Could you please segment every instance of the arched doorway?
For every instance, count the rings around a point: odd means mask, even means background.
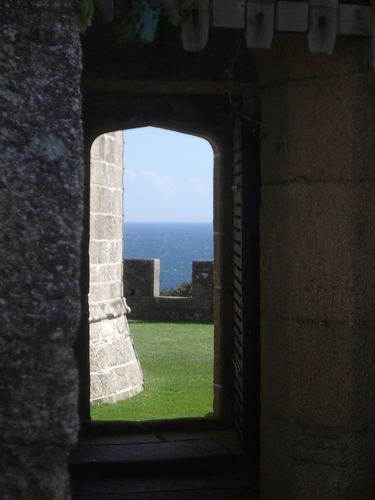
[[[247,257],[251,254],[255,257],[247,261],[252,263],[243,271],[243,283],[249,284],[245,288],[241,322],[246,323],[240,348],[248,347],[245,355],[253,359],[251,367],[248,360],[243,360],[242,379],[238,381],[235,374],[238,369],[238,359],[234,359],[234,291],[233,256],[234,212],[233,187],[235,183],[233,165],[237,153],[234,133],[240,134],[242,142],[241,164],[246,174],[242,180],[243,193],[259,193],[259,142],[253,124],[244,120],[236,121],[227,99],[214,95],[138,96],[104,94],[100,94],[103,113],[100,127],[95,126],[87,133],[94,138],[100,131],[113,129],[115,118],[117,128],[133,128],[137,126],[151,125],[196,134],[208,139],[214,150],[214,217],[215,265],[214,302],[215,351],[214,358],[214,408],[215,424],[231,427],[236,426],[244,442],[252,443],[255,450],[259,437],[259,315],[256,311],[259,304],[258,255],[258,243],[257,222],[259,207],[259,196],[251,196],[251,203],[245,202],[244,233],[252,235],[244,241],[244,251]],[[239,410],[237,394],[243,398]],[[254,230],[251,234],[246,229],[250,223]],[[239,391],[235,392],[234,387],[239,382]],[[93,100],[99,98],[99,94],[93,94]]]

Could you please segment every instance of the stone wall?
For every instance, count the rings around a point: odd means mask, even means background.
[[[267,54],[258,54],[262,91],[262,123],[269,125],[262,139],[261,278],[262,341],[261,350],[261,388],[262,392],[261,441],[261,490],[263,499],[350,499],[373,500],[375,490],[375,399],[373,395],[375,375],[374,308],[375,274],[375,204],[374,162],[375,140],[375,89],[366,81],[361,60],[365,46],[359,41],[338,40],[332,57],[312,55],[299,39],[280,36]]]
[[[160,259],[124,259],[124,294],[127,298],[131,311],[131,318],[167,321],[213,321],[213,261],[193,261],[192,266],[192,297],[176,297],[160,296]]]
[[[143,376],[130,333],[126,317],[129,310],[122,292],[123,201],[123,133],[119,131],[99,136],[94,142],[91,149],[90,219],[90,245],[89,249],[90,269],[89,309],[90,313],[90,403],[113,402],[133,396],[143,389]]]
[[[271,49],[246,52],[244,58],[256,58],[262,109],[261,299],[262,332],[261,339],[261,499],[295,500],[374,499],[375,493],[375,341],[375,258],[375,193],[374,170],[375,132],[375,90],[363,70],[364,43],[354,36],[337,41],[333,56],[310,54],[305,37],[288,34],[275,36]],[[84,191],[80,85],[81,51],[76,21],[80,2],[69,0],[4,0],[1,4],[0,29],[1,89],[0,262],[1,371],[0,384],[0,490],[3,500],[67,500],[70,496],[66,457],[77,436],[77,373],[72,346],[78,335],[84,336],[87,323],[84,306],[87,296],[82,235]],[[215,265],[222,267],[222,275],[215,273],[217,300],[215,310],[215,378],[231,351],[231,295],[226,282],[217,280],[230,271],[231,235],[226,217],[231,217],[227,194],[232,189],[231,156],[222,135],[223,151],[215,183],[215,232]],[[207,134],[211,122],[230,127],[230,121],[217,114],[219,106],[205,107],[206,101],[215,102],[205,94],[185,115],[180,101],[173,107],[159,99],[151,112],[152,95],[134,110],[133,125],[147,121],[161,125],[172,107],[177,118],[163,124],[178,125],[199,109],[190,130]],[[92,103],[86,88],[84,120],[87,134],[91,123],[109,130],[120,121],[128,123],[131,106],[121,108],[120,91],[110,103],[106,81]],[[136,75],[123,54],[127,50],[140,64],[139,82],[150,76],[150,65],[134,51],[125,48],[120,58],[104,52],[106,65],[90,76],[107,75],[109,83],[118,71],[119,87],[123,92],[123,78]],[[123,318],[126,309],[121,292],[102,301],[104,305],[92,304],[92,324],[103,324],[112,317]],[[171,78],[161,59],[153,56],[155,80],[183,81],[184,73]],[[230,392],[230,377],[222,377],[216,384],[215,393]],[[196,64],[180,65],[197,72],[192,89],[196,91],[204,74]],[[209,69],[207,54],[202,52],[201,67]],[[113,103],[107,122],[101,115]]]
[[[72,345],[76,338],[81,314],[80,266],[83,211],[83,143],[81,120],[81,96],[80,89],[81,50],[76,17],[80,2],[72,0],[38,0],[32,1],[1,1],[0,30],[0,114],[1,118],[0,137],[0,320],[0,497],[4,500],[65,500],[69,498],[69,478],[66,465],[69,449],[75,442],[78,428],[77,407],[78,378]]]

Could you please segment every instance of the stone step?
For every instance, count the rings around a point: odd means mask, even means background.
[[[209,432],[192,432],[186,433],[164,432],[156,434],[141,434],[122,436],[85,437],[80,439],[77,448],[72,451],[69,462],[69,467],[72,477],[86,478],[111,477],[126,477],[147,476],[165,474],[169,475],[238,470],[246,465],[246,458],[238,441],[236,434],[232,431],[213,431]]]
[[[260,500],[259,489],[255,481],[247,474],[235,472],[227,472],[225,473],[211,474],[147,477],[129,478],[81,479],[72,482],[72,500],[182,500]]]

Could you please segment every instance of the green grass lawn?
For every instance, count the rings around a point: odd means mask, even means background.
[[[145,378],[145,389],[137,395],[127,400],[118,402],[114,404],[104,404],[91,406],[91,416],[93,420],[144,420],[203,416],[207,413],[212,412],[213,392],[213,324],[146,322],[142,321],[130,320],[129,324],[131,332]]]

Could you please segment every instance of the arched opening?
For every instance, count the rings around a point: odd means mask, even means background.
[[[183,428],[237,429],[243,443],[257,455],[259,436],[259,279],[259,258],[253,250],[258,245],[257,220],[259,213],[259,143],[251,118],[259,120],[258,93],[254,91],[257,73],[253,58],[241,43],[242,32],[215,28],[204,51],[193,53],[183,51],[176,32],[168,34],[157,43],[146,46],[130,45],[118,46],[115,38],[105,35],[99,38],[89,35],[84,40],[83,118],[85,135],[87,173],[89,170],[89,154],[92,142],[102,133],[148,126],[159,127],[200,136],[208,140],[214,151],[214,276],[214,406],[213,411],[215,418],[202,420],[184,419]],[[244,140],[243,161],[251,189],[244,185],[243,192],[245,200],[250,196],[249,211],[243,222],[243,233],[251,238],[244,238],[243,256],[247,259],[241,282],[246,285],[242,291],[242,318],[247,325],[243,334],[247,341],[237,342],[237,352],[241,355],[234,360],[234,241],[234,203],[232,186],[236,185],[233,169],[235,153],[234,131],[236,120],[239,115],[244,126],[240,133]],[[90,421],[88,360],[86,354],[88,347],[88,336],[86,326],[83,320],[82,331],[77,347],[80,371],[81,397],[81,416],[83,432],[94,433],[100,427],[103,433],[117,432],[124,427],[111,425],[99,426]],[[168,420],[160,425],[173,429],[175,422]]]
[[[183,419],[178,421],[169,420],[159,423],[164,428],[195,429],[237,429],[242,442],[247,449],[251,449],[257,464],[259,445],[259,236],[258,226],[260,181],[259,148],[258,133],[251,120],[237,119],[227,98],[216,94],[208,95],[203,93],[162,95],[109,93],[93,91],[86,113],[87,131],[86,161],[88,166],[91,143],[100,135],[108,131],[132,129],[144,126],[154,126],[200,136],[208,140],[214,151],[214,264],[215,268],[214,293],[214,377],[213,418]],[[236,183],[233,167],[236,159],[236,165],[243,165],[244,178],[241,182],[245,211],[242,223],[244,239],[243,253],[246,263],[242,278],[243,287],[241,319],[243,340],[237,339],[236,353],[241,355],[234,359],[234,314],[234,216],[238,222],[238,213],[234,214],[233,187]],[[123,425],[106,423],[98,427],[95,422],[90,422],[88,360],[85,354],[87,350],[88,336],[83,327],[77,350],[80,370],[82,431],[86,433],[99,432],[109,433],[122,432]],[[241,153],[238,157],[238,142],[235,138],[235,132],[241,139]]]
[[[122,184],[120,176],[122,140],[120,131],[97,137],[91,149],[90,244],[90,329],[91,415],[94,420],[137,420],[203,416],[212,412],[213,406],[213,237],[212,214],[213,156],[211,147],[207,141],[194,136],[153,128],[125,131],[124,172],[125,187],[124,252],[124,271],[124,296],[133,313],[122,304],[123,298],[117,289],[120,269],[119,246],[122,236],[119,225],[122,210],[119,201],[122,196]],[[162,281],[164,268],[166,272],[161,293],[159,279],[149,268],[155,257],[161,259]],[[188,297],[170,297],[188,283],[193,293]],[[147,325],[133,322],[132,315],[137,320],[148,321]],[[150,324],[150,320],[164,321],[164,324]],[[126,225],[128,212],[131,226]],[[141,367],[136,365],[139,357]],[[142,370],[146,377],[142,381]],[[126,252],[128,238],[130,243]]]

